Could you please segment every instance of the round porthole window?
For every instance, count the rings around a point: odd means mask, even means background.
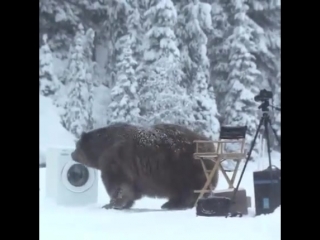
[[[75,164],[71,166],[67,172],[67,176],[68,182],[72,185],[76,187],[81,187],[85,185],[89,178],[89,172],[88,168],[83,165],[79,164]]]
[[[62,174],[62,182],[67,189],[74,192],[84,192],[91,188],[94,182],[96,176],[94,170],[87,167],[81,164],[72,161],[67,163],[63,169]]]

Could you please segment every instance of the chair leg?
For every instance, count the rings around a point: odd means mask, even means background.
[[[211,183],[212,179],[214,175],[217,171],[219,166],[220,160],[219,158],[218,158],[216,163],[214,167],[210,173],[206,182],[201,190],[199,195],[194,205],[195,207],[197,203],[200,198],[202,198],[205,192],[208,188]]]
[[[240,158],[239,161],[238,159],[231,179],[232,188],[235,188],[233,186],[235,181],[236,175],[238,171],[241,161]]]
[[[210,179],[209,178],[209,177],[208,171],[203,161],[203,159],[200,159],[201,164],[206,177],[206,180]],[[209,187],[212,192],[214,190],[211,185],[210,183]]]
[[[220,164],[220,169],[224,176],[229,186],[229,188],[233,188],[233,186],[232,182],[224,169],[221,163]]]

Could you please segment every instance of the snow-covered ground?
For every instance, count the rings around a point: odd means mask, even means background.
[[[39,199],[40,205],[40,240],[145,240],[195,240],[199,239],[240,240],[276,240],[280,239],[280,207],[274,213],[264,216],[254,217],[254,208],[252,172],[263,169],[268,166],[267,158],[263,158],[253,163],[249,163],[240,187],[247,189],[247,195],[251,196],[253,208],[249,210],[249,215],[242,218],[204,217],[196,217],[194,209],[182,211],[160,211],[160,206],[167,200],[163,199],[152,199],[146,198],[136,202],[134,207],[138,211],[130,212],[101,209],[101,206],[110,201],[100,180],[99,183],[98,203],[87,207],[64,207],[58,206],[49,200],[45,198],[45,169],[40,169],[40,195]],[[74,142],[72,135],[67,132],[59,123],[59,119],[55,110],[52,106],[50,100],[42,97],[40,100],[40,148],[43,152],[48,146],[55,145],[60,145],[73,146]],[[279,161],[280,157],[278,153],[272,153],[273,165],[280,166]],[[226,189],[227,184],[222,175],[221,176],[217,189]]]

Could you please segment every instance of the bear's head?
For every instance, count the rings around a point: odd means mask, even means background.
[[[76,149],[72,152],[71,156],[74,161],[78,162],[93,168],[99,169],[99,160],[103,153],[104,154],[107,149],[112,146],[116,143],[123,141],[123,139],[128,138],[127,132],[130,125],[121,123],[117,123],[106,127],[96,129],[89,132],[83,132],[80,137],[80,138],[76,143]]]
[[[78,162],[87,166],[90,167],[98,169],[99,168],[98,163],[100,157],[105,150],[112,139],[110,137],[106,128],[102,128],[87,132],[83,132],[80,137],[80,138],[76,143],[76,149],[72,152],[71,156],[74,161]]]

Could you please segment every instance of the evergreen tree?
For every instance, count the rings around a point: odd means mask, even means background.
[[[75,30],[77,25],[80,21],[77,15],[77,9],[67,1],[55,0],[39,0],[39,35],[48,34],[48,43],[52,49],[56,57],[63,59],[67,57],[68,48],[72,42],[72,39],[75,33],[74,28]]]
[[[177,42],[180,53],[182,76],[181,86],[187,89],[189,95],[191,90],[190,90],[192,83],[191,73],[192,67],[193,64],[189,54],[189,49],[190,39],[186,30],[186,17],[184,14],[183,9],[189,2],[189,0],[185,0],[183,1],[179,1],[176,6],[178,13],[177,23],[175,27],[175,30],[177,38]]]
[[[118,122],[122,122],[139,123],[139,115],[140,111],[138,107],[137,90],[137,81],[135,76],[135,72],[134,68],[137,63],[133,58],[133,53],[131,49],[132,43],[132,37],[128,34],[118,39],[116,47],[117,54],[116,71],[116,81],[115,85],[112,89],[111,95],[112,103],[108,107],[110,111],[110,116],[108,122],[114,121]]]
[[[229,15],[227,6],[226,2],[218,0],[211,0],[211,9],[212,23],[213,29],[209,35],[208,46],[208,56],[210,60],[210,82],[214,87],[216,99],[218,110],[220,113],[221,105],[221,101],[223,100],[227,90],[227,80],[229,72],[229,47],[225,40],[228,37],[232,27],[228,20]],[[219,120],[223,123],[223,115],[221,115]]]
[[[83,44],[84,54],[85,59],[87,59],[88,67],[87,74],[89,75],[88,78],[89,80],[90,78],[93,85],[94,86],[100,86],[102,83],[100,73],[98,67],[97,62],[93,61],[93,53],[95,50],[94,41],[95,37],[95,33],[93,29],[89,28],[86,32],[84,38],[85,39]]]
[[[44,43],[41,47],[39,53],[39,80],[40,94],[44,96],[49,96],[53,97],[53,96],[59,88],[59,82],[57,78],[54,73],[53,66],[53,59],[52,52],[47,42],[47,35],[43,35],[43,43]]]
[[[235,12],[234,18],[235,26],[232,35],[226,40],[230,47],[229,64],[229,75],[227,79],[227,89],[228,91],[223,100],[223,113],[225,118],[224,123],[235,126],[239,125],[242,126],[247,125],[248,129],[247,136],[247,147],[249,148],[257,127],[259,121],[258,114],[258,106],[253,97],[258,94],[259,90],[258,86],[260,86],[259,78],[261,73],[257,69],[254,56],[250,52],[250,50],[254,44],[252,34],[253,31],[249,24],[249,20],[246,14],[248,7],[244,2],[244,0],[233,0],[232,2]],[[259,144],[257,140],[253,154],[253,158],[256,155]]]
[[[82,25],[80,24],[74,40],[74,46],[70,48],[68,66],[63,76],[63,81],[65,84],[65,92],[61,93],[60,96],[65,95],[66,98],[62,104],[63,108],[63,112],[61,116],[63,126],[77,137],[79,137],[83,131],[91,130],[93,125],[92,112],[92,85],[90,69],[90,61],[92,60],[87,58],[85,53],[86,35]]]
[[[192,97],[193,103],[193,111],[196,121],[197,129],[209,137],[217,137],[218,135],[220,125],[217,118],[218,114],[216,104],[213,87],[209,85],[209,68],[210,64],[207,55],[207,37],[205,33],[212,30],[211,11],[211,6],[206,3],[202,3],[198,0],[194,0],[182,8],[179,22],[182,25],[178,31],[180,36],[183,38],[183,52],[184,68],[187,80],[185,83],[189,88],[189,92]]]
[[[274,105],[279,106],[281,93],[280,74],[280,61],[281,55],[280,38],[281,0],[246,0],[246,12],[242,8],[244,1],[198,0],[113,0],[109,1],[89,0],[70,1],[54,0],[39,0],[40,17],[40,32],[39,88],[42,94],[57,99],[56,104],[66,107],[66,96],[71,93],[72,85],[81,73],[76,68],[75,60],[67,50],[73,51],[72,55],[77,55],[77,46],[69,47],[74,43],[75,35],[79,35],[77,24],[82,23],[85,29],[92,28],[83,35],[82,49],[78,59],[81,59],[86,77],[79,77],[91,82],[79,84],[78,89],[92,89],[92,84],[99,95],[105,91],[105,99],[94,95],[98,99],[102,99],[103,110],[108,108],[111,94],[112,102],[110,109],[112,114],[106,114],[100,107],[95,110],[94,120],[104,124],[110,121],[120,121],[141,122],[141,116],[149,123],[162,121],[181,123],[186,119],[185,124],[209,136],[216,136],[219,130],[218,115],[221,124],[249,124],[249,136],[256,131],[254,119],[259,119],[257,107],[252,99],[261,89],[271,89],[274,94]],[[66,84],[66,88],[61,84],[53,74],[53,64],[58,58],[66,58],[69,64],[60,81]],[[270,110],[274,126],[280,135],[281,118],[280,112]],[[98,75],[93,53],[99,53],[99,66],[104,69]],[[114,89],[101,87],[101,83]],[[177,10],[180,15],[176,22]],[[60,64],[55,73],[59,74]],[[49,59],[53,57],[55,61]]]
[[[132,42],[132,48],[133,58],[138,61],[142,60],[143,55],[141,50],[142,48],[144,31],[141,22],[141,10],[139,6],[139,1],[142,1],[140,0],[126,0],[126,10],[127,20],[128,32],[131,36]]]
[[[105,21],[102,28],[103,40],[105,46],[107,50],[106,53],[107,54],[106,59],[107,60],[105,66],[107,74],[106,78],[107,77],[106,81],[107,85],[111,88],[115,85],[116,81],[116,74],[115,67],[117,55],[116,50],[116,46],[118,39],[128,33],[127,18],[127,10],[128,4],[126,4],[126,0],[112,0],[107,3],[108,7],[107,15],[108,17],[108,21]]]
[[[279,0],[262,0],[258,1],[254,0],[249,0],[248,4],[250,8],[248,12],[248,15],[251,21],[250,23],[252,28],[254,29],[255,41],[255,49],[253,53],[256,58],[255,62],[256,62],[258,68],[261,72],[263,78],[263,82],[261,87],[270,89],[274,92],[278,85],[277,76],[280,72],[281,46],[281,1]]]
[[[115,59],[114,68],[115,78],[111,93],[111,103],[108,107],[108,116],[107,123],[115,121],[119,121],[135,123],[139,123],[139,112],[137,96],[137,83],[135,70],[137,63],[134,58],[137,57],[137,49],[141,43],[140,32],[141,31],[140,26],[139,12],[136,0],[125,0],[119,2],[119,8],[122,9],[123,16],[127,19],[126,27],[118,37],[116,40],[114,52]]]
[[[278,86],[275,90],[274,95],[274,105],[277,107],[281,108],[281,74],[279,73],[277,77],[278,82]],[[281,137],[281,111],[279,111],[275,109],[274,111],[274,115],[273,126],[276,131],[278,137]],[[273,145],[277,146],[277,143]]]
[[[171,0],[154,0],[150,2],[149,9],[145,12],[146,26],[151,26],[146,35],[146,41],[143,61],[138,70],[140,83],[139,84],[141,87],[139,91],[141,115],[144,117],[146,122],[151,124],[161,122],[167,122],[188,125],[193,122],[192,115],[192,103],[188,97],[185,89],[180,86],[181,80],[180,59],[180,54],[177,45],[177,41],[173,29],[177,19],[177,14],[175,9]]]
[[[58,59],[63,59],[67,58],[69,48],[72,43],[77,30],[77,26],[81,23],[86,29],[91,28],[99,32],[101,27],[107,19],[107,12],[108,6],[105,2],[97,0],[80,0],[76,1],[68,0],[39,0],[39,35],[48,34],[50,40],[49,44]]]

